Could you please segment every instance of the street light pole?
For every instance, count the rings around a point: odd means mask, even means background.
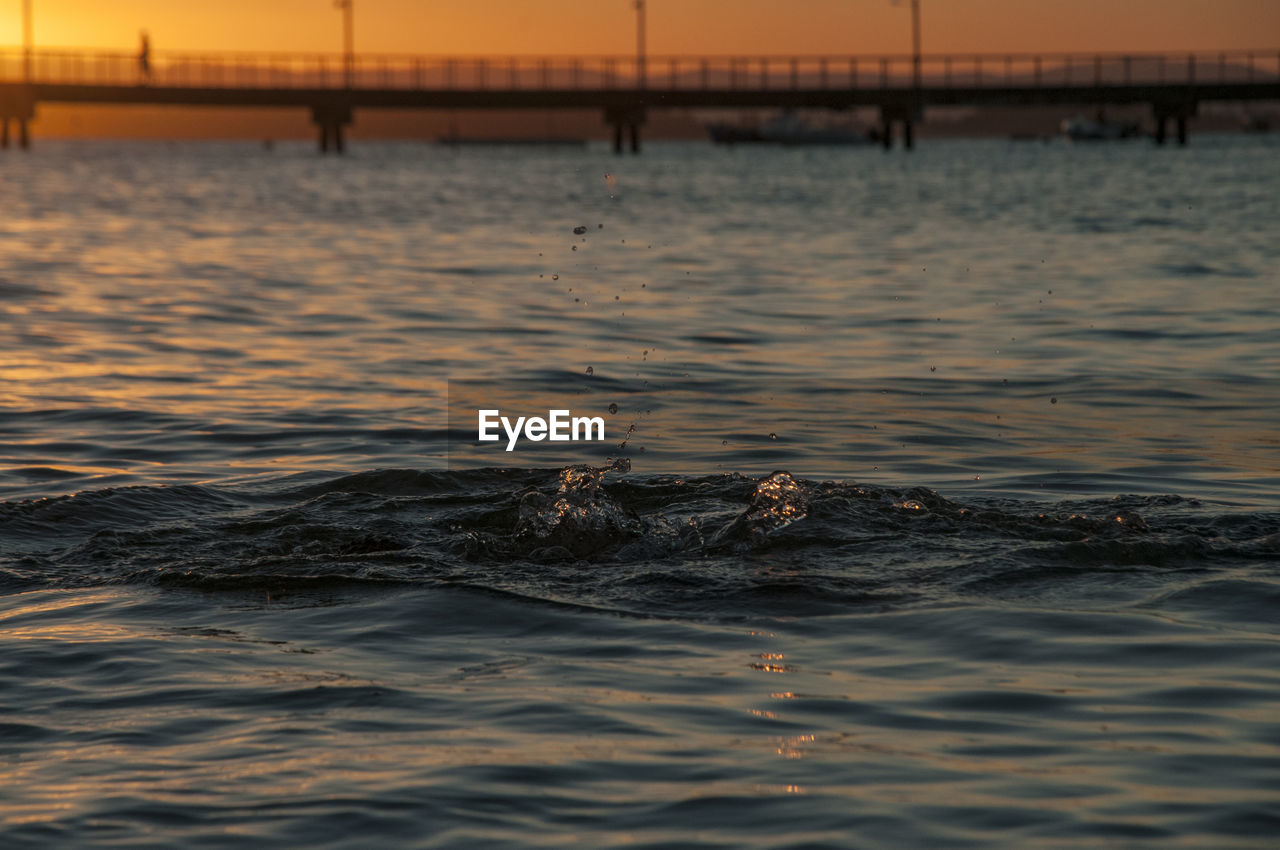
[[[32,62],[33,38],[31,0],[23,0],[22,8],[23,20],[23,53],[24,79],[28,84],[32,82]]]
[[[637,14],[637,78],[638,88],[643,89],[647,88],[646,73],[646,17],[645,0],[635,0],[635,7]]]
[[[353,23],[353,0],[335,0],[335,6],[343,11],[344,61],[344,70],[345,84],[348,89],[354,88],[354,46]]]
[[[912,14],[913,54],[913,82],[918,93],[922,86],[921,64],[921,41],[919,0],[912,0],[911,6]]]

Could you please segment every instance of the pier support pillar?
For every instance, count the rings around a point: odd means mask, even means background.
[[[1193,101],[1178,101],[1156,102],[1152,104],[1155,121],[1155,133],[1154,140],[1157,145],[1162,145],[1166,143],[1168,136],[1168,122],[1173,121],[1178,145],[1185,146],[1188,142],[1188,120],[1195,117],[1198,111],[1198,104]]]
[[[605,108],[605,122],[613,128],[613,147],[615,154],[622,154],[628,144],[633,155],[640,152],[640,127],[647,121],[646,109],[641,104],[627,104]]]
[[[908,102],[884,105],[880,110],[880,140],[884,150],[889,151],[893,146],[893,132],[895,123],[900,124],[902,129],[902,141],[904,150],[913,150],[915,140],[915,125],[923,119],[923,112],[918,105]]]
[[[340,154],[345,153],[344,127],[353,122],[352,109],[344,105],[325,105],[312,107],[312,119],[319,129],[318,144],[320,154],[326,154],[331,151]]]
[[[0,148],[9,148],[13,140],[11,136],[11,122],[17,123],[17,146],[24,150],[30,148],[30,123],[35,117],[35,101],[34,94],[30,87],[14,87],[0,93]]]

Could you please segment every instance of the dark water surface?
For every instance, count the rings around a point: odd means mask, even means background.
[[[0,233],[0,737],[0,845],[7,847],[1269,847],[1280,830],[1280,246],[1280,176],[1275,139],[1197,138],[1189,149],[936,142],[908,157],[872,151],[719,151],[692,145],[654,145],[643,156],[366,145],[337,162],[298,147],[44,143],[28,157],[0,157],[8,211]],[[537,414],[560,398],[608,420],[607,444],[514,454],[470,448],[469,404]]]

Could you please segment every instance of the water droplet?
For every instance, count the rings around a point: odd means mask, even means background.
[[[618,411],[618,405],[615,403],[611,403],[608,407],[608,412],[611,414],[616,414]]]
[[[776,440],[777,438],[777,434],[775,433],[770,433],[768,437],[772,440]]]
[[[931,365],[930,367],[930,371],[932,372],[936,372],[936,365]]]
[[[1057,404],[1057,400],[1058,401],[1056,397],[1051,397],[1051,404]]]
[[[559,280],[559,278],[558,274],[553,274],[552,277],[553,280]]]
[[[576,251],[578,246],[574,245],[570,247],[572,251]]]
[[[594,376],[594,370],[592,366],[588,366],[585,370],[585,374],[589,376]]]
[[[726,446],[728,445],[728,441],[726,440],[722,440],[722,446]]]
[[[573,233],[576,235],[581,235],[587,232],[587,226],[575,226],[573,229]]]
[[[599,223],[598,225],[598,229],[603,229],[603,223]]]

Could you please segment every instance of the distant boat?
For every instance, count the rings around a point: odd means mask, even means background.
[[[1267,115],[1247,115],[1241,126],[1242,132],[1253,133],[1266,133],[1270,132],[1274,129],[1274,125],[1271,116]]]
[[[587,140],[583,138],[547,136],[541,137],[478,137],[444,136],[436,139],[437,144],[453,146],[540,146],[583,147],[587,145]]]
[[[1135,138],[1142,135],[1141,125],[1137,122],[1110,121],[1100,115],[1094,119],[1089,119],[1080,114],[1062,121],[1061,126],[1061,133],[1073,141],[1108,141]]]
[[[712,123],[706,126],[713,143],[726,145],[745,144],[774,144],[786,146],[815,145],[856,145],[873,143],[877,140],[874,131],[861,131],[849,125],[814,126],[793,113],[785,112],[759,125],[746,124]]]
[[[760,143],[765,141],[761,134],[760,128],[753,125],[738,125],[726,123],[709,123],[706,128],[714,144],[730,145],[750,143]]]

